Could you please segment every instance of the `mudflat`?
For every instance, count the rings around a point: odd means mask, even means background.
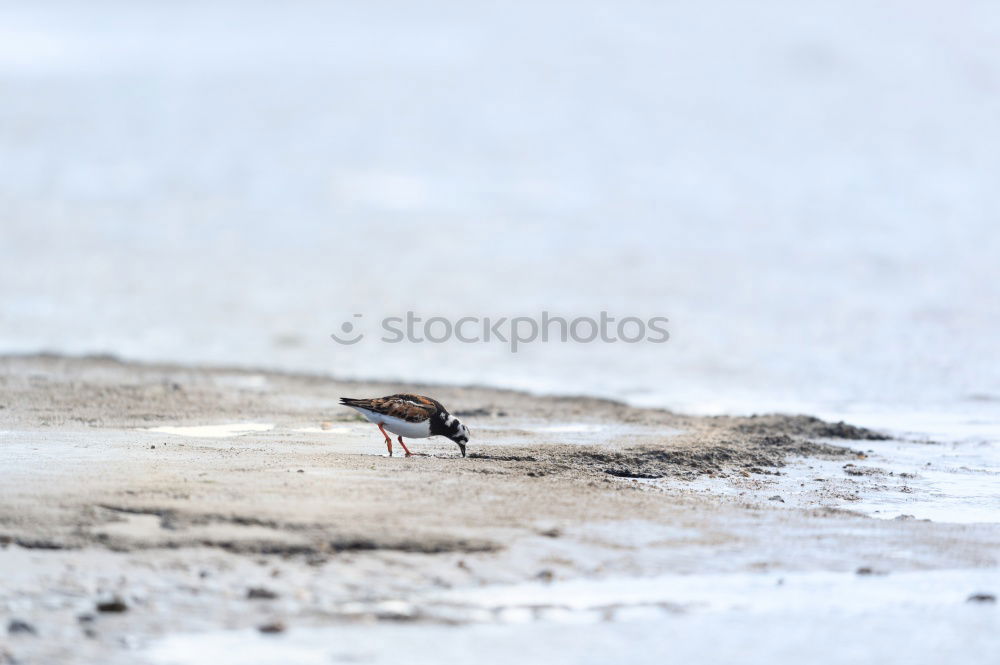
[[[548,397],[485,388],[339,381],[327,376],[121,362],[113,358],[34,355],[0,357],[0,636],[0,662],[165,662],[152,647],[172,635],[243,629],[280,639],[297,631],[358,625],[390,635],[403,624],[460,627],[504,622],[515,609],[540,622],[557,603],[546,603],[544,589],[567,583],[693,575],[754,575],[776,571],[861,575],[933,570],[994,570],[1000,556],[1000,529],[990,524],[963,525],[914,520],[876,520],[844,508],[843,496],[880,482],[856,463],[867,458],[866,443],[887,438],[879,432],[804,416],[696,417],[584,397]],[[336,402],[341,396],[368,397],[412,391],[436,397],[473,430],[466,459],[447,439],[412,440],[410,449],[423,455],[388,457],[379,430]],[[771,480],[802,459],[836,463],[805,501],[789,502],[773,494]],[[538,584],[542,600],[517,603],[490,600],[490,590]],[[584,606],[610,622],[630,604],[619,599]],[[632,604],[668,614],[689,611],[685,603],[664,598]],[[474,602],[456,599],[470,589],[486,594]],[[722,480],[744,488],[738,493],[717,491]],[[962,598],[980,588],[960,588]]]

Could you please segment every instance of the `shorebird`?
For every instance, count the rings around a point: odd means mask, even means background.
[[[432,436],[444,436],[456,442],[464,458],[469,437],[469,429],[446,410],[440,402],[428,397],[412,394],[396,394],[390,396],[368,399],[341,398],[340,403],[358,411],[369,421],[377,425],[385,438],[389,456],[393,455],[392,441],[386,430],[395,434],[407,457],[413,455],[404,442],[402,437],[415,438],[426,438]]]

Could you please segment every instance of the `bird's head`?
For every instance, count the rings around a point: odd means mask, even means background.
[[[466,445],[470,437],[470,430],[456,418],[449,416],[445,422],[446,428],[446,436],[453,441],[459,446],[462,456],[466,457]]]

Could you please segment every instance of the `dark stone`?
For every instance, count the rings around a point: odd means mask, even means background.
[[[269,589],[261,587],[254,587],[247,590],[247,599],[255,599],[268,600],[275,599],[279,596],[277,593]]]
[[[36,635],[37,632],[33,625],[25,621],[18,619],[11,619],[8,624],[7,629],[8,633],[12,635],[18,634],[25,635]]]
[[[883,571],[878,570],[869,566],[860,567],[856,570],[856,574],[865,576],[876,575],[886,575],[887,573]]]
[[[996,603],[997,601],[996,596],[991,593],[974,593],[967,598],[967,602],[978,603]]]
[[[128,610],[128,606],[120,597],[115,597],[111,599],[99,602],[95,605],[97,610],[102,613],[122,613]]]
[[[275,621],[264,624],[258,627],[259,632],[266,634],[279,634],[285,632],[286,626],[281,620]]]

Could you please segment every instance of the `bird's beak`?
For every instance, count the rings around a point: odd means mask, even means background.
[[[458,445],[460,449],[462,457],[466,457],[466,445],[460,443],[456,445]]]

